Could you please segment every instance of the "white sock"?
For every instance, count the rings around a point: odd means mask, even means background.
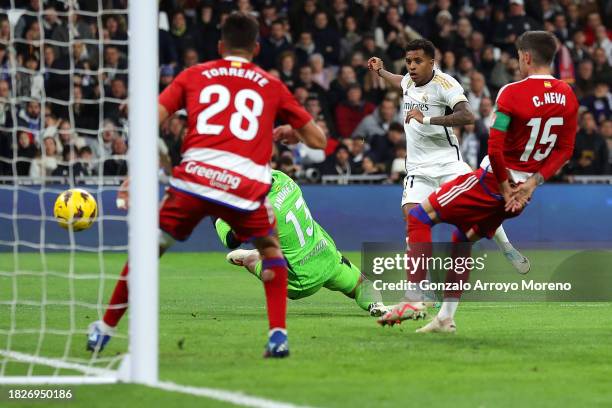
[[[454,318],[455,313],[457,309],[459,302],[459,298],[445,298],[442,304],[439,312],[437,316],[441,321],[448,318]]]
[[[508,238],[503,227],[504,226],[499,226],[494,235],[493,238],[499,248],[503,251],[507,251],[513,248],[513,245],[510,243]]]
[[[271,336],[274,332],[279,331],[286,335],[287,335],[287,330],[283,328],[273,328],[269,330],[269,336]]]

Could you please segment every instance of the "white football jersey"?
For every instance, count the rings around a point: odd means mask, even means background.
[[[404,123],[407,147],[406,169],[408,175],[416,175],[437,176],[440,168],[446,164],[462,160],[458,141],[451,128],[437,125],[423,125],[413,119],[408,124]],[[426,84],[418,88],[407,73],[401,81],[403,93],[403,114],[404,118],[409,110],[418,109],[426,116],[430,117],[445,116],[447,108],[452,109],[458,102],[467,101],[462,86],[452,77],[435,69],[433,78]]]

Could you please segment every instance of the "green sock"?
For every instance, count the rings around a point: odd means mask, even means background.
[[[380,292],[373,287],[373,283],[366,279],[359,283],[355,290],[355,300],[359,307],[366,311],[369,311],[369,306],[373,303],[382,302],[382,298]]]

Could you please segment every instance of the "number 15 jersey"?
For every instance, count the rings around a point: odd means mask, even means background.
[[[312,118],[295,99],[283,83],[254,64],[242,58],[228,57],[194,66],[180,73],[159,97],[159,102],[171,114],[184,107],[187,112],[187,129],[181,149],[182,162],[174,168],[170,184],[174,188],[235,209],[250,211],[257,209],[265,198],[271,183],[271,170],[269,165],[273,146],[272,131],[277,118],[295,128],[300,128],[307,124]]]
[[[532,75],[520,81],[506,85],[500,89],[497,99],[496,118],[493,127],[506,132],[503,142],[503,154],[505,165],[511,179],[516,182],[522,182],[538,171],[547,179],[564,164],[565,159],[573,150],[577,127],[578,102],[570,86],[550,75]],[[483,160],[481,167],[487,168],[489,163],[488,156]]]

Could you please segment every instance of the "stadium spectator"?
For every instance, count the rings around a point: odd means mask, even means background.
[[[299,65],[306,65],[310,60],[312,56],[316,54],[320,54],[319,50],[314,42],[313,38],[312,33],[308,31],[303,31],[305,32],[300,33],[299,38],[295,45],[294,51],[295,51],[297,61]],[[323,56],[321,55],[321,62],[323,65],[324,61]]]
[[[326,98],[326,92],[324,88],[320,85],[314,81],[313,77],[312,68],[308,65],[304,65],[299,68],[298,81],[298,85],[302,87],[307,90],[310,98],[315,98],[319,100],[322,104],[325,104]]]
[[[193,45],[198,53],[200,61],[208,61],[218,57],[217,44],[220,38],[219,19],[216,15],[212,4],[207,2],[202,5],[197,15],[196,24],[192,27],[192,31]],[[178,54],[173,61],[172,58],[167,58],[161,63],[170,64],[178,62]],[[173,47],[169,47],[171,52],[177,53]],[[160,50],[164,49],[160,45]]]
[[[239,9],[257,17],[260,22],[261,53],[258,59],[267,70],[292,87],[292,91],[338,140],[331,139],[327,153],[331,158],[346,131],[341,125],[336,132],[335,125],[346,119],[347,91],[354,83],[362,88],[361,101],[376,104],[376,109],[361,120],[353,132],[354,140],[341,142],[349,149],[354,174],[359,171],[364,155],[370,155],[377,163],[378,146],[369,144],[379,134],[385,140],[391,121],[403,121],[396,112],[400,95],[365,66],[368,58],[374,55],[382,58],[387,68],[398,74],[405,73],[403,41],[421,36],[432,39],[436,47],[436,61],[441,70],[461,81],[473,109],[481,114],[473,129],[462,128],[462,146],[469,157],[477,148],[477,162],[486,153],[489,126],[493,115],[491,100],[503,85],[520,78],[514,40],[525,30],[543,27],[558,36],[559,52],[554,63],[555,75],[572,85],[582,104],[593,116],[603,135],[608,128],[611,114],[612,52],[609,12],[600,2],[577,3],[569,1],[526,2],[515,0],[500,3],[480,1],[467,2],[402,0],[393,2],[336,0],[326,2],[307,0],[298,2],[190,0],[186,2],[162,2],[159,35],[160,89],[185,68],[218,57],[219,26],[232,10]],[[101,21],[78,12],[66,14],[65,2],[22,0],[14,2],[18,18],[12,30],[7,14],[0,15],[0,126],[11,129],[14,117],[33,139],[29,141],[21,133],[0,132],[0,174],[13,174],[11,158],[43,147],[41,139],[56,133],[58,124],[77,130],[95,155],[111,155],[115,138],[130,136],[120,134],[116,128],[126,123],[127,105],[123,100],[127,94],[127,14],[109,10],[124,8],[125,1],[104,1]],[[162,125],[162,137],[174,162],[180,159],[182,117]],[[391,182],[396,181],[400,166],[402,150],[387,142],[385,155]],[[301,149],[293,148],[295,165],[312,166],[303,163]],[[581,138],[592,133],[588,120],[581,120]],[[80,2],[81,11],[97,10],[97,2]],[[29,162],[20,160],[19,174],[29,174]],[[18,14],[21,9],[38,10],[46,11],[38,17],[33,14]],[[601,171],[590,165],[579,167],[578,172]],[[29,104],[33,101],[40,101],[37,110]],[[106,121],[100,126],[100,108]],[[10,101],[10,94],[23,99]]]
[[[608,65],[612,67],[612,40],[610,40],[606,27],[603,25],[598,26],[595,31],[596,39],[596,43],[597,47],[602,49],[607,57]]]
[[[34,140],[34,136],[30,132],[24,131],[19,131],[17,136],[18,142],[17,154],[15,166],[16,166],[16,171],[18,176],[29,176],[30,172],[31,162],[35,157],[38,150]]]
[[[460,146],[462,154],[463,160],[473,169],[477,169],[480,163],[479,159],[481,148],[480,144],[480,140],[475,130],[475,125],[471,124],[466,125],[459,131],[461,136],[460,140],[461,146]]]
[[[395,122],[390,124],[387,132],[382,134],[377,134],[370,139],[370,148],[367,152],[375,162],[385,165],[388,170],[395,157],[394,148],[400,143],[405,143],[404,136],[404,127],[399,123]]]
[[[119,19],[121,18],[117,15],[109,15],[106,19],[104,23],[105,28],[108,33],[109,39],[117,43],[124,43],[117,45],[119,51],[126,55],[127,51],[127,43],[128,39],[127,32],[120,22]],[[88,30],[84,27],[77,31],[84,34]]]
[[[123,176],[127,175],[127,161],[125,160],[125,156],[127,153],[127,145],[125,140],[121,137],[116,137],[112,142],[112,157],[105,160],[103,166],[103,174],[106,176]]]
[[[25,66],[26,70],[17,72],[15,75],[16,81],[16,95],[31,98],[41,99],[44,89],[44,80],[43,76],[39,71],[39,64],[37,59],[33,56],[26,57]]]
[[[73,91],[73,100],[72,109],[73,111],[75,128],[80,130],[85,136],[97,139],[97,132],[99,125],[99,105],[94,102],[86,102],[82,100],[85,99],[83,92],[83,88],[76,84]]]
[[[612,119],[605,119],[601,124],[600,128],[600,132],[602,136],[606,142],[609,154],[608,167],[612,173]]]
[[[282,20],[278,19],[272,23],[270,30],[270,36],[267,38],[263,38],[261,42],[261,50],[259,55],[256,59],[257,63],[264,69],[269,69],[277,65],[277,62],[285,55],[290,55],[285,52],[294,50],[287,38],[287,34]]]
[[[588,109],[594,116],[597,122],[600,123],[604,120],[612,117],[612,93],[610,93],[609,84],[605,82],[598,82],[595,86],[593,94],[585,97],[581,99],[580,104]]]
[[[391,183],[396,183],[401,182],[406,175],[406,148],[405,144],[400,142],[400,143],[396,145],[394,149],[395,157],[392,162],[389,171],[390,175],[388,181]]]
[[[159,80],[159,91],[160,93],[171,83],[174,78],[174,67],[171,65],[163,65],[160,67]]]
[[[354,69],[349,65],[344,65],[340,67],[338,76],[330,84],[328,94],[328,100],[331,107],[335,107],[338,103],[346,99],[346,93],[348,89],[351,84],[355,84],[357,81],[356,75]]]
[[[294,89],[297,83],[296,79],[295,64],[295,55],[292,51],[288,50],[280,54],[278,58],[279,59],[278,68],[280,76],[279,79],[290,89]]]
[[[323,87],[327,91],[330,87],[330,83],[335,75],[335,69],[331,68],[326,68],[324,65],[324,59],[322,55],[318,53],[312,54],[309,59],[309,63],[312,69],[313,77],[313,81],[317,83]]]
[[[486,87],[485,78],[480,72],[474,71],[470,77],[470,89],[467,95],[468,102],[477,113],[481,102],[484,97],[490,97],[491,95],[488,88]],[[476,115],[478,118],[478,113]]]
[[[376,109],[375,105],[369,102],[364,101],[362,97],[363,93],[360,84],[353,84],[348,87],[346,100],[338,105],[335,110],[336,120],[336,129],[340,137],[345,138],[350,137],[357,126],[365,117]]]
[[[168,149],[168,153],[173,167],[179,164],[181,160],[181,146],[185,130],[185,119],[177,115],[175,115],[167,122],[168,126],[162,133],[162,139],[165,143]]]
[[[493,125],[495,118],[495,114],[493,108],[493,102],[491,98],[484,97],[481,101],[478,113],[478,118],[475,123],[474,127],[475,127],[474,131],[479,143],[479,150],[477,162],[480,163],[488,151],[488,140],[490,127]]]
[[[95,176],[99,173],[96,165],[94,162],[94,157],[92,149],[88,146],[85,146],[78,150],[78,154],[79,172],[74,175],[84,177],[90,177]]]
[[[365,156],[362,161],[361,166],[361,174],[366,175],[377,175],[384,174],[380,169],[380,167],[376,164],[371,156]]]
[[[593,62],[587,59],[580,62],[578,66],[578,71],[575,89],[576,96],[580,99],[593,93],[594,89],[593,66]]]
[[[18,116],[18,126],[27,128],[37,139],[41,126],[41,116],[40,118],[41,111],[40,102],[33,100],[28,102],[27,103],[25,109],[21,109]]]
[[[355,17],[351,16],[347,16],[344,21],[343,28],[344,30],[343,35],[340,41],[340,56],[342,60],[346,60],[351,53],[362,40],[362,36],[358,31],[358,26]]]
[[[37,152],[36,159],[32,161],[30,168],[29,175],[36,178],[40,177],[51,176],[57,167],[60,158],[59,153],[58,144],[53,135],[44,137],[42,144],[43,153]]]
[[[195,48],[186,48],[183,53],[181,62],[182,66],[183,67],[180,68],[185,69],[198,64],[198,59],[199,59],[197,51]]]
[[[341,143],[336,149],[333,155],[330,156],[322,166],[322,174],[324,175],[349,176],[354,173],[351,164],[351,160],[350,153],[348,147]]]
[[[127,92],[127,87],[125,81],[120,78],[116,78],[111,81],[110,92],[103,106],[103,117],[112,119],[116,121],[120,118],[126,116]]]
[[[403,23],[407,26],[409,26],[423,37],[427,38],[430,34],[430,29],[425,18],[419,10],[419,5],[417,0],[406,0],[404,3],[404,13],[402,19]]]
[[[593,75],[595,82],[600,82],[609,84],[612,83],[612,69],[609,63],[605,52],[603,48],[596,48],[593,52]]]
[[[572,163],[573,174],[583,175],[587,174],[592,175],[599,175],[608,174],[609,154],[607,144],[603,137],[597,131],[597,125],[593,114],[589,112],[584,112],[581,119],[582,129],[577,133]]]
[[[518,37],[526,31],[541,29],[541,24],[537,23],[534,19],[526,14],[524,7],[524,0],[510,0],[509,11],[509,15],[502,28],[503,37],[504,41],[503,45],[507,51],[514,52],[514,44]]]
[[[97,139],[90,138],[87,140],[79,136],[72,127],[70,121],[64,119],[59,125],[57,133],[60,145],[62,149],[66,148],[71,145],[78,149],[88,145],[88,142],[93,144],[97,144]]]
[[[68,145],[63,148],[61,161],[53,171],[51,175],[55,177],[65,177],[69,179],[74,182],[76,176],[81,175],[82,171],[81,164],[77,162],[78,155],[77,154],[77,148],[73,145]]]
[[[363,138],[368,144],[375,136],[384,135],[389,131],[392,122],[401,122],[400,116],[397,111],[395,102],[391,99],[385,99],[375,110],[361,121],[352,133],[352,138]]]

